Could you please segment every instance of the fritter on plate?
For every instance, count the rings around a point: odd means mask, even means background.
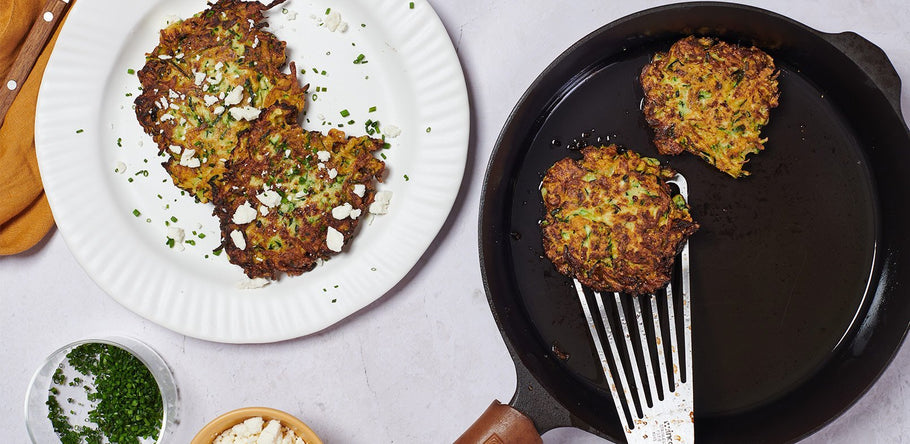
[[[169,156],[163,164],[177,186],[189,192],[202,203],[212,199],[211,187],[219,182],[225,171],[225,164],[237,142],[237,134],[246,129],[262,110],[276,103],[288,105],[300,111],[304,108],[306,87],[299,86],[292,63],[291,74],[280,72],[286,60],[285,43],[263,29],[267,24],[264,20],[263,11],[283,2],[279,0],[265,6],[257,1],[219,0],[208,9],[188,19],[174,23],[161,31],[159,44],[146,58],[146,64],[138,73],[143,92],[135,101],[137,118],[144,129],[157,143],[159,152]]]
[[[650,63],[643,68],[640,79],[645,95],[643,109],[645,117],[654,131],[654,143],[662,154],[678,154],[685,150],[699,156],[720,170],[736,178],[749,175],[743,168],[748,155],[763,150],[766,139],[761,138],[760,131],[769,121],[770,110],[778,105],[778,74],[773,59],[766,53],[755,47],[748,48],[705,37],[689,36],[675,43],[668,52],[655,54]]]
[[[349,239],[375,196],[375,180],[380,180],[385,165],[372,154],[383,147],[383,141],[366,137],[346,137],[344,132],[332,128],[327,134],[303,130],[296,122],[296,109],[276,103],[270,108],[241,135],[239,144],[232,153],[229,167],[220,186],[215,191],[215,214],[220,219],[224,246],[231,262],[242,267],[249,277],[277,279],[282,271],[295,276],[310,270],[323,260],[340,251]]]
[[[568,158],[557,161],[546,173],[540,186],[546,214],[541,224],[544,250],[547,256],[561,273],[577,279],[583,284],[598,291],[616,291],[635,294],[652,293],[669,283],[674,260],[688,237],[699,228],[692,218],[684,198],[678,194],[673,195],[666,180],[675,176],[675,171],[660,165],[658,160],[641,156],[631,151],[619,152],[615,144],[604,147],[588,146],[582,150],[583,158],[579,160]]]

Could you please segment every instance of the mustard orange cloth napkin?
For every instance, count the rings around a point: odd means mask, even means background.
[[[51,229],[54,223],[39,174],[35,151],[34,138],[35,108],[42,76],[59,31],[63,27],[59,24],[9,110],[0,129],[0,255],[9,255],[26,251],[40,241]],[[32,26],[41,13],[46,0],[0,0],[0,79],[5,78]]]

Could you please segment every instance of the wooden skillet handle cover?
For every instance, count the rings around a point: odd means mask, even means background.
[[[527,444],[542,443],[542,440],[532,421],[522,413],[508,405],[503,404],[495,399],[481,416],[456,440],[454,444]]]

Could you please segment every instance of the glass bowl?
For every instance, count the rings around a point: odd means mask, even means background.
[[[228,412],[214,419],[201,429],[193,439],[190,444],[211,444],[221,433],[250,418],[261,417],[266,421],[277,420],[284,426],[290,429],[307,444],[323,444],[320,438],[303,422],[294,416],[282,411],[265,407],[247,407]]]
[[[116,346],[130,353],[137,358],[149,369],[155,380],[162,398],[163,412],[162,422],[157,440],[148,442],[163,443],[167,441],[177,423],[178,397],[177,388],[172,373],[162,357],[146,344],[136,339],[123,336],[102,336],[83,339],[66,345],[51,353],[33,376],[27,392],[25,406],[26,427],[33,443],[40,444],[60,441],[49,418],[49,410],[47,402],[54,375],[58,368],[62,368],[67,354],[75,348],[83,344],[98,343]],[[85,410],[84,406],[76,407],[60,402],[64,410],[79,409]],[[67,384],[66,390],[72,389],[78,391],[79,387],[72,388],[73,384]],[[67,381],[73,380],[72,375],[67,375]],[[76,372],[69,367],[70,372]],[[63,395],[62,391],[58,399]]]

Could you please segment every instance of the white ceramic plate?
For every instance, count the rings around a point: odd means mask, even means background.
[[[469,108],[463,74],[454,48],[438,16],[424,0],[291,0],[267,13],[271,31],[288,43],[288,58],[304,71],[300,81],[311,85],[304,128],[325,131],[340,124],[351,135],[365,135],[364,121],[371,119],[402,129],[385,153],[388,177],[379,189],[393,191],[390,214],[363,219],[358,233],[343,252],[305,275],[283,278],[261,289],[243,290],[237,286],[247,279],[240,268],[211,253],[220,243],[218,224],[210,204],[198,204],[171,184],[151,139],[142,132],[131,106],[140,85],[133,72],[143,67],[145,54],[158,43],[158,32],[173,15],[183,19],[206,8],[206,0],[81,0],[74,5],[45,73],[37,106],[36,139],[39,166],[56,222],[71,251],[90,276],[110,295],[127,308],[163,326],[186,335],[221,342],[268,342],[303,336],[331,325],[378,299],[408,273],[434,239],[448,215],[460,187],[466,160],[469,126]],[[169,225],[180,227],[196,245],[185,244],[183,251],[166,245]],[[347,24],[347,31],[331,31],[323,23],[329,8]],[[124,174],[113,171],[120,162],[127,166]],[[367,63],[353,63],[362,53]]]

